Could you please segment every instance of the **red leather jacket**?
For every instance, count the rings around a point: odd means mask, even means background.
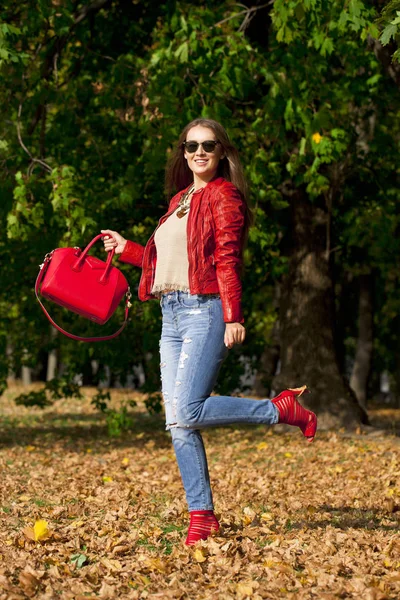
[[[218,177],[193,194],[187,224],[187,246],[189,266],[189,285],[191,294],[220,294],[225,322],[244,322],[241,305],[241,292],[240,270],[242,262],[242,251],[246,206],[237,188],[222,177]],[[156,261],[156,249],[153,232],[145,247],[137,243],[128,240],[124,250],[121,254],[119,260],[143,268],[138,293],[140,300],[144,301],[155,297],[151,292],[154,280]],[[168,211],[159,221],[158,227],[174,212],[182,195],[187,190],[182,190],[171,199]]]

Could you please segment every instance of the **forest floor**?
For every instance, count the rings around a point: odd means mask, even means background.
[[[188,517],[183,492],[168,434],[164,430],[162,418],[148,416],[141,398],[132,413],[134,424],[130,431],[115,439],[108,437],[104,418],[89,404],[93,390],[85,390],[85,400],[62,400],[43,410],[15,406],[15,389],[7,391],[1,398],[0,437],[0,600],[39,599],[186,599],[190,600],[331,599],[394,600],[400,598],[400,479],[399,410],[371,410],[371,423],[389,430],[364,433],[321,432],[313,444],[308,444],[296,429],[233,426],[204,432],[216,507],[222,526],[222,533],[190,549],[184,546]],[[113,401],[117,406],[128,394],[121,391],[113,392]]]

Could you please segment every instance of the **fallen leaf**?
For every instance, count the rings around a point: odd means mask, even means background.
[[[254,594],[254,589],[257,589],[259,586],[258,582],[244,582],[242,583],[238,583],[236,587],[236,591],[238,600],[245,600],[245,598],[250,597]]]
[[[35,522],[33,530],[34,530],[35,541],[45,539],[49,537],[49,532],[48,523],[44,520],[39,520]]]
[[[265,521],[273,521],[274,519],[274,518],[271,513],[262,513],[261,515],[261,519]]]
[[[167,569],[165,564],[161,559],[157,558],[149,558],[145,561],[145,565],[151,569],[153,571],[157,571],[163,573],[165,573]]]
[[[39,585],[39,579],[29,572],[22,571],[19,576],[19,582],[25,593],[27,596],[32,597],[36,592],[37,588]]]
[[[101,559],[101,563],[105,566],[112,571],[121,571],[122,567],[121,562],[115,559],[109,559],[105,557]]]
[[[204,554],[202,549],[201,548],[197,548],[194,552],[193,557],[194,555],[195,560],[199,563],[205,562],[207,559],[207,558]]]
[[[263,450],[267,448],[268,448],[268,442],[267,444],[264,440],[263,442],[261,442],[255,447],[259,450]]]
[[[35,522],[34,527],[27,527],[23,529],[23,532],[26,537],[34,541],[41,541],[49,538],[52,534],[48,527],[48,523],[44,520],[39,520]]]
[[[112,553],[113,555],[120,554],[124,554],[132,550],[130,545],[118,545],[113,548]]]

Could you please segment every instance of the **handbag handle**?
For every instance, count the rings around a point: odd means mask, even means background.
[[[39,298],[39,289],[52,257],[54,250],[45,255],[44,262],[40,265],[40,270],[35,283],[35,295],[44,313],[52,325],[59,331],[66,336],[76,341],[91,342],[98,342],[111,340],[119,335],[127,325],[129,309],[131,305],[130,301],[131,295],[129,286],[126,294],[126,301],[125,306],[124,321],[122,325],[118,330],[118,331],[110,335],[97,337],[82,337],[68,332],[59,326],[52,318]],[[92,245],[101,237],[103,237],[103,234],[97,237],[89,244],[85,250],[89,250]]]
[[[75,263],[70,267],[75,271],[79,272],[82,268],[87,255],[89,251],[96,242],[100,239],[104,237],[104,234],[99,234],[93,238],[90,242],[82,252]],[[109,251],[107,258],[105,270],[99,280],[100,283],[104,285],[108,283],[109,274],[111,270],[112,266],[112,262],[115,252],[114,246],[111,251]]]

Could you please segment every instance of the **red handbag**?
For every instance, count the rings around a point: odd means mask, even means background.
[[[120,334],[125,327],[127,323],[131,294],[127,280],[120,270],[112,265],[112,260],[115,252],[114,248],[108,254],[106,262],[88,254],[90,248],[105,235],[100,233],[91,241],[83,251],[79,248],[57,248],[46,255],[40,269],[35,286],[35,294],[45,314],[53,326],[65,335],[75,340],[89,342],[106,341],[114,338]],[[81,337],[70,333],[58,326],[50,316],[39,297],[39,293],[47,299],[101,325],[106,323],[114,313],[124,295],[126,296],[125,313],[124,322],[118,331],[111,335],[100,337]]]

